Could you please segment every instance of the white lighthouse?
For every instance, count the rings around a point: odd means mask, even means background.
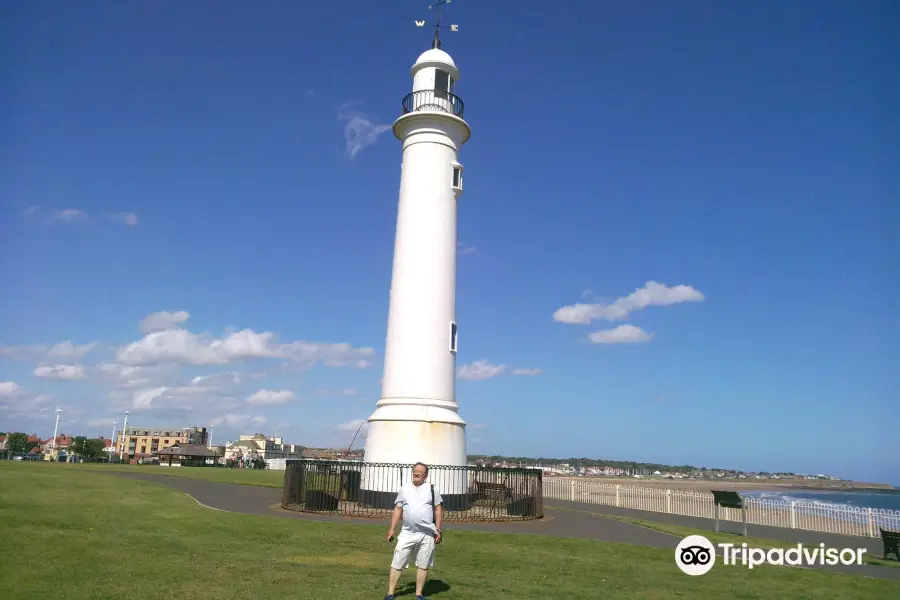
[[[467,464],[465,421],[460,417],[455,396],[456,357],[459,331],[455,314],[457,237],[457,203],[463,190],[463,167],[458,160],[460,148],[469,138],[472,130],[463,118],[463,102],[453,93],[460,74],[451,56],[442,49],[437,29],[432,47],[420,55],[412,67],[413,91],[403,99],[403,113],[393,124],[393,133],[402,143],[402,163],[386,343],[382,395],[369,422],[364,462],[369,463],[448,465],[463,466]],[[394,476],[374,475],[375,469],[363,472],[359,499],[367,504],[391,506],[399,484]],[[464,471],[428,478],[438,485],[447,505],[465,502],[467,479]],[[408,482],[408,473],[396,475]]]

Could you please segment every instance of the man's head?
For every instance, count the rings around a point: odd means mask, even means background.
[[[413,483],[417,486],[422,484],[426,480],[428,473],[428,467],[424,463],[418,462],[413,466]]]

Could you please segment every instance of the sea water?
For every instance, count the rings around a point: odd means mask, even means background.
[[[900,511],[900,489],[868,490],[829,490],[783,488],[779,489],[741,490],[740,495],[744,497],[752,497],[764,500],[776,500],[812,504],[829,504],[860,508],[869,508],[896,511]]]
[[[794,510],[799,514],[824,516],[829,515],[833,518],[850,522],[861,523],[871,522],[876,526],[895,531],[900,525],[900,490],[828,490],[783,488],[785,489],[741,490],[740,495],[747,498],[756,498],[763,502],[786,503],[795,503]]]

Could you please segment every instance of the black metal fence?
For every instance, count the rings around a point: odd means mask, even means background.
[[[452,93],[439,90],[419,90],[411,93],[405,96],[402,102],[402,111],[404,115],[413,112],[445,112],[463,118],[464,112],[464,103],[460,98]]]
[[[281,506],[285,509],[342,516],[386,519],[390,517],[400,487],[411,480],[412,464],[403,464],[301,459],[288,461],[286,466]],[[429,465],[425,485],[432,484],[443,499],[443,521],[511,521],[543,518],[542,471],[536,469],[465,466]]]

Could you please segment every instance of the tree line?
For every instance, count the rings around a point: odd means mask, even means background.
[[[512,463],[524,466],[544,466],[564,463],[579,467],[608,467],[632,472],[639,471],[645,471],[676,472],[685,473],[713,471],[731,473],[736,471],[732,469],[720,468],[698,467],[690,465],[669,465],[654,463],[597,459],[582,457],[557,458],[541,457],[510,457],[495,455],[469,455],[470,460],[483,460],[491,462],[503,462]]]
[[[89,438],[82,436],[75,436],[69,448],[69,452],[73,453],[85,458],[95,458],[104,455],[105,449],[105,440]],[[6,446],[7,452],[12,455],[19,455],[28,453],[35,448],[40,446],[40,442],[35,440],[28,441],[28,434],[21,432],[7,433]]]

